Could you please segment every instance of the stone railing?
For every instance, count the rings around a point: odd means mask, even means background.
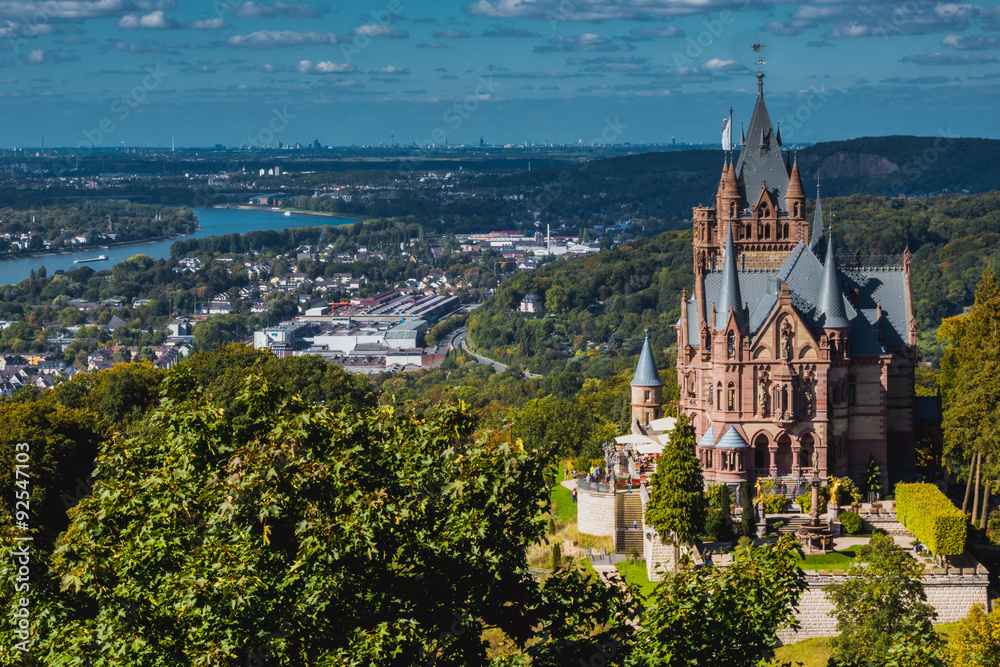
[[[576,483],[578,489],[602,493],[612,493],[611,485],[597,482],[592,482],[588,481],[586,476],[577,477]]]

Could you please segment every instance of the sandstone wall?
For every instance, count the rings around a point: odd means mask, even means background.
[[[617,515],[615,503],[616,495],[597,492],[578,488],[578,513],[577,518],[579,532],[590,535],[614,537],[617,529],[616,521]]]
[[[937,574],[925,575],[923,583],[928,601],[938,613],[935,623],[951,623],[963,619],[974,604],[982,604],[989,610],[987,594],[988,578],[986,574],[962,573],[958,574]],[[781,642],[786,644],[813,638],[833,636],[837,634],[835,619],[828,615],[831,605],[822,589],[825,585],[844,582],[848,577],[841,575],[823,575],[811,572],[806,574],[809,587],[803,591],[799,606],[798,618],[802,628],[796,633],[786,629],[777,634]]]

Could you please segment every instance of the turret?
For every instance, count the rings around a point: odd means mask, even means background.
[[[789,176],[789,184],[786,193],[785,201],[786,209],[790,217],[795,220],[800,220],[804,219],[806,198],[796,157]]]
[[[714,325],[715,329],[725,329],[728,323],[730,312],[734,314],[738,328],[743,331],[746,326],[744,311],[736,265],[736,257],[732,229],[729,228],[727,235],[720,290],[718,299],[716,303],[718,315]]]
[[[850,327],[850,323],[847,318],[844,297],[840,286],[836,264],[832,234],[832,229],[828,235],[827,251],[824,266],[823,282],[821,287],[817,312],[817,320],[824,329],[841,329]]]
[[[817,251],[823,238],[823,231],[824,225],[820,194],[820,186],[817,180],[817,192],[814,219],[812,226],[809,245],[813,251]]]
[[[649,340],[647,331],[635,374],[630,384],[632,412],[633,419],[643,426],[647,426],[652,421],[662,416],[662,393],[663,383],[658,375]]]

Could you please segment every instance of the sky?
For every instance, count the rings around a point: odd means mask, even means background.
[[[997,109],[1000,99],[1000,6],[908,0],[903,2],[817,0],[809,4],[745,0],[387,0],[339,2],[123,0],[0,0],[0,147],[68,147],[266,145],[319,142],[329,145],[505,143],[719,143],[722,119],[733,109],[735,129],[748,122],[757,91],[758,58],[750,45],[764,41],[765,98],[787,144],[892,134],[1000,138]]]

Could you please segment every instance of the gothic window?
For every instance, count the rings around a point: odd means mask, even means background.
[[[744,468],[744,454],[741,450],[741,452],[736,453],[736,459],[737,469],[741,472]]]
[[[720,462],[722,470],[728,470],[727,461],[727,457],[726,452],[720,452]]]
[[[800,215],[800,205],[797,201],[794,205],[794,217],[798,218]]]
[[[787,387],[783,386],[781,390],[781,411],[784,415],[788,413],[788,392]]]
[[[782,226],[778,223],[775,228],[775,231],[776,239],[780,240],[782,237]]]
[[[735,392],[734,383],[730,382],[728,386],[728,398],[727,402],[728,410],[732,411],[735,410]]]
[[[734,359],[736,350],[735,341],[735,336],[733,332],[729,332],[727,339],[727,359]]]
[[[783,234],[784,238],[788,238],[789,234],[789,228],[787,223],[785,223],[783,227]]]
[[[711,242],[712,241],[713,233],[712,226],[709,224],[707,227],[707,241]]]
[[[722,387],[721,383],[719,383],[717,389],[717,404],[721,410],[722,402]]]
[[[735,203],[731,203],[730,208],[730,218],[733,218],[737,216],[736,205]]]
[[[746,224],[745,227],[745,238],[750,239],[752,235],[752,225],[750,224]]]
[[[713,459],[711,450],[706,450],[706,468],[711,469],[713,466]]]

